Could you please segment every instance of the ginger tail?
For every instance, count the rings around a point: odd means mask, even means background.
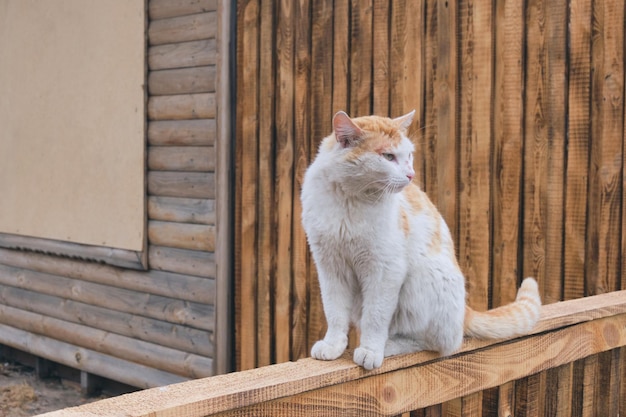
[[[522,283],[514,302],[485,312],[478,312],[466,306],[464,329],[465,335],[482,339],[491,339],[508,338],[529,333],[534,327],[539,319],[541,308],[541,300],[539,294],[537,282],[532,278],[526,278]]]

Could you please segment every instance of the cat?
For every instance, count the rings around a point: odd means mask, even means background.
[[[414,145],[406,136],[414,116],[413,111],[395,119],[377,116],[368,116],[351,119],[345,112],[337,112],[333,119],[333,132],[321,142],[317,156],[305,172],[301,193],[302,222],[318,273],[323,306],[328,328],[324,338],[313,345],[310,356],[322,360],[333,360],[341,356],[347,347],[349,326],[353,322],[360,330],[360,345],[353,352],[353,361],[367,370],[380,367],[387,356],[426,350],[435,351],[446,357],[460,348],[464,335],[480,338],[505,338],[529,333],[538,321],[541,305],[537,282],[532,277],[523,280],[515,302],[486,312],[477,312],[466,306],[465,279],[457,262],[451,235],[445,221],[423,191],[412,182],[415,175],[413,164]]]

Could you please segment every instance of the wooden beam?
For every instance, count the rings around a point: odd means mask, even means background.
[[[357,366],[351,361],[348,354],[336,361],[325,362],[308,359],[178,384],[105,400],[76,408],[50,413],[47,417],[89,415],[93,416],[116,415],[149,416],[203,416],[220,413],[224,415],[306,415],[313,412],[318,415],[360,415],[365,412],[393,415],[437,404],[515,380],[626,345],[626,291],[553,304],[543,308],[541,321],[531,335],[511,340],[494,340],[490,341],[466,340],[460,351],[453,356],[440,358],[430,351],[388,358],[380,369],[368,372]]]

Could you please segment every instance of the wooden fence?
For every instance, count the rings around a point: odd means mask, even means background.
[[[152,389],[46,414],[47,417],[100,416],[198,417],[211,415],[228,416],[354,416],[403,415],[407,417],[428,416],[481,416],[485,415],[516,416],[616,416],[626,414],[626,290],[607,294],[558,303],[544,307],[541,320],[532,335],[512,340],[488,341],[466,340],[460,352],[443,359],[427,352],[388,358],[380,369],[368,372],[355,365],[347,355],[336,361],[326,362],[306,359]]]
[[[469,283],[469,304],[478,310],[510,302],[522,277],[536,276],[545,304],[618,290],[626,286],[621,277],[625,233],[624,210],[624,1],[561,0],[447,1],[425,0],[303,0],[295,1],[239,0],[237,7],[237,78],[235,254],[237,368],[241,370],[306,357],[312,344],[322,336],[325,328],[315,273],[300,222],[299,192],[303,175],[322,138],[330,133],[332,115],[341,109],[353,116],[371,114],[397,116],[416,108],[416,120],[410,133],[416,144],[416,181],[426,190],[449,224],[457,246],[458,259]],[[598,356],[598,366],[604,367],[615,352]],[[540,383],[553,374],[542,374],[526,384]]]

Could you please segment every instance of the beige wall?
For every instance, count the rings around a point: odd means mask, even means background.
[[[144,149],[145,9],[144,0],[0,0],[0,232],[141,251],[144,241]]]

